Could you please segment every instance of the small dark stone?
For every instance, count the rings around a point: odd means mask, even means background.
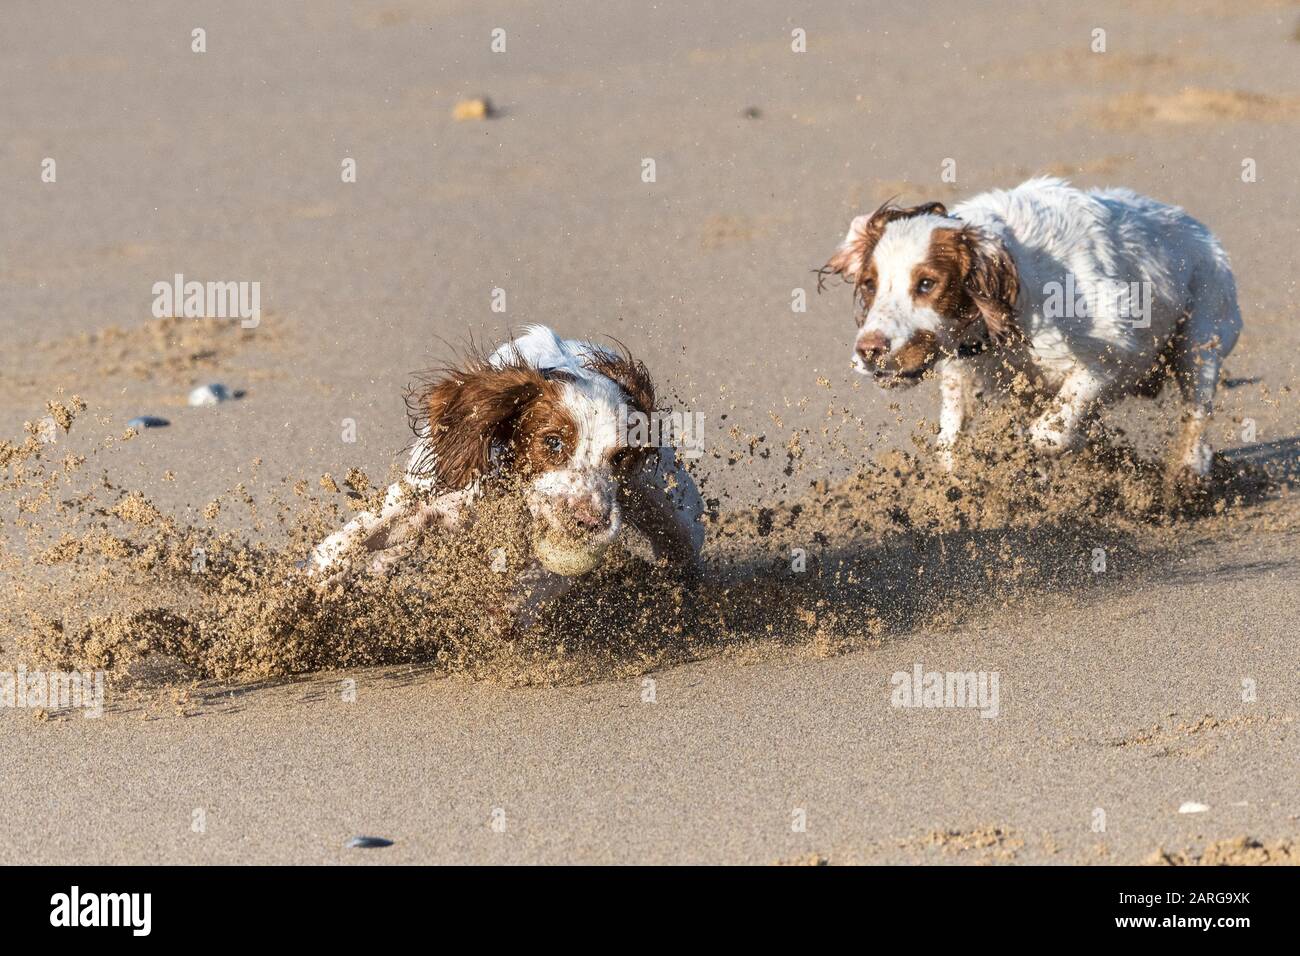
[[[753,106],[749,106],[743,110],[741,114],[743,118],[750,119],[757,119],[761,118],[762,114],[761,110],[757,107]]]
[[[381,837],[369,836],[357,836],[350,839],[346,844],[346,848],[378,848],[387,847],[393,845],[393,841]]]
[[[166,427],[170,424],[168,420],[163,418],[152,416],[139,416],[132,419],[127,423],[127,427],[137,430],[141,430],[149,428],[159,428]]]

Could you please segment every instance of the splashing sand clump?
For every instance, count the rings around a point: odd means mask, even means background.
[[[1115,442],[1067,459],[1039,460],[995,426],[970,440],[953,475],[939,469],[925,453],[884,452],[843,483],[808,478],[806,490],[779,502],[711,514],[706,574],[695,580],[651,561],[642,541],[626,540],[522,633],[499,613],[517,571],[529,560],[528,517],[518,495],[502,488],[487,497],[472,528],[462,535],[427,535],[389,576],[357,575],[326,587],[310,585],[300,566],[311,545],[361,507],[375,507],[384,494],[357,468],[346,473],[347,494],[327,475],[320,483],[327,498],[314,497],[306,480],[295,481],[268,540],[251,541],[240,511],[256,512],[255,496],[244,485],[208,505],[201,528],[165,515],[142,490],[116,486],[107,467],[118,441],[110,437],[60,461],[32,433],[19,445],[0,443],[4,516],[0,569],[9,591],[0,645],[35,665],[101,668],[128,675],[139,662],[165,658],[193,678],[240,682],[350,666],[410,662],[508,684],[569,683],[623,677],[702,656],[790,648],[822,656],[877,643],[886,635],[922,626],[956,626],[976,612],[1092,584],[1088,558],[1095,546],[1117,555],[1158,551],[1189,522],[1231,520],[1253,486],[1227,474],[1211,494],[1171,511],[1156,468]],[[785,474],[797,483],[817,462],[796,433],[787,445]],[[105,462],[98,476],[82,466],[88,457]],[[741,435],[738,444],[752,453],[763,444]],[[217,530],[219,515],[236,523],[237,530]],[[81,408],[67,405],[66,432]]]

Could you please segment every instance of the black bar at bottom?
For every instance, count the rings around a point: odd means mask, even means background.
[[[1293,937],[1298,881],[1295,868],[850,868],[813,873],[804,868],[617,869],[596,874],[578,866],[544,874],[532,869],[358,867],[354,868],[73,868],[15,867],[1,873],[0,909],[10,946],[31,935],[76,936],[79,941],[113,937],[123,940],[244,941],[264,931],[291,929],[296,942],[369,940],[410,927],[484,929],[491,935],[530,932],[535,940],[578,933],[596,921],[605,929],[625,922],[628,933],[653,937],[712,923],[734,937],[768,932],[776,922],[818,935],[825,930],[850,930],[867,937],[901,928],[954,942],[988,933],[1049,931],[1071,939],[1113,938],[1186,940],[1194,935],[1221,943]]]

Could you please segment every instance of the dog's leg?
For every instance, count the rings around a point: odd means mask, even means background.
[[[453,526],[461,512],[467,492],[458,492],[432,500],[423,500],[409,483],[394,483],[388,490],[384,503],[377,514],[368,511],[358,514],[340,530],[328,536],[313,549],[307,567],[308,575],[329,584],[353,566],[355,558],[373,573],[383,572],[407,554],[422,532],[435,525]]]
[[[1029,436],[1031,444],[1040,451],[1053,454],[1073,449],[1080,445],[1084,436],[1083,427],[1110,383],[1089,368],[1077,368],[1067,376],[1054,401],[1054,406],[1038,418],[1031,426]]]
[[[1191,407],[1184,414],[1179,437],[1174,448],[1174,454],[1166,469],[1166,485],[1172,488],[1191,488],[1210,475],[1213,457],[1212,447],[1204,440],[1204,434],[1209,422],[1210,412],[1199,407]]]
[[[674,447],[661,447],[639,470],[620,485],[620,505],[627,521],[647,536],[656,557],[697,570],[704,537],[703,519],[705,506],[694,480],[679,461]]]
[[[1223,360],[1235,344],[1242,323],[1232,276],[1224,265],[1211,272],[1208,280],[1194,282],[1195,302],[1185,321],[1175,353],[1175,370],[1182,399],[1187,406],[1180,434],[1167,470],[1167,483],[1172,486],[1194,486],[1211,473],[1214,452],[1204,436],[1213,411],[1213,404]]]
[[[941,401],[939,423],[939,432],[936,443],[938,458],[942,467],[950,473],[953,469],[953,449],[966,424],[969,393],[973,386],[966,370],[954,362],[947,362],[940,371],[940,383]]]

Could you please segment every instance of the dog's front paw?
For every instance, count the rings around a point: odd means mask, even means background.
[[[1032,447],[1043,453],[1051,455],[1073,449],[1078,443],[1078,433],[1065,428],[1057,414],[1038,418],[1029,429],[1029,441]]]
[[[1214,456],[1211,447],[1203,442],[1197,442],[1187,450],[1178,462],[1169,469],[1170,473],[1177,471],[1185,472],[1192,476],[1199,481],[1207,478],[1212,474]]]

